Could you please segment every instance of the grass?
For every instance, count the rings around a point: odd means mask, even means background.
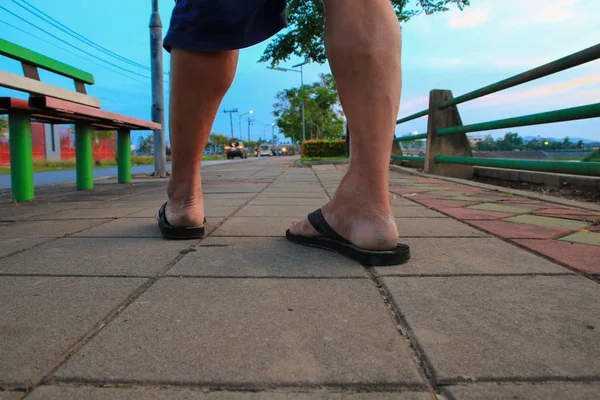
[[[36,160],[33,164],[34,172],[42,172],[68,170],[75,170],[76,168],[75,160],[61,161],[40,161]],[[131,166],[140,165],[152,165],[154,162],[154,158],[146,156],[131,156]],[[113,168],[117,166],[116,160],[94,161],[94,168]],[[0,175],[8,175],[11,171],[9,167],[0,167]]]
[[[321,161],[327,161],[344,160],[348,160],[348,156],[328,157],[318,158],[310,157],[306,157],[302,156],[300,160],[304,162]]]

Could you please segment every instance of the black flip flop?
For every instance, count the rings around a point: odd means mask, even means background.
[[[200,239],[204,237],[205,233],[205,226],[191,227],[175,227],[170,224],[167,220],[166,215],[166,207],[167,203],[164,203],[160,208],[158,212],[158,224],[162,234],[164,238],[170,239],[183,240]],[[206,223],[206,217],[203,222]]]
[[[374,266],[389,266],[402,264],[406,262],[410,259],[410,250],[408,245],[398,243],[394,249],[383,251],[378,251],[368,250],[357,247],[337,233],[327,222],[322,213],[321,208],[308,215],[308,219],[311,224],[322,236],[316,237],[309,237],[293,234],[287,229],[286,238],[291,242],[302,245],[319,248],[335,252],[339,254],[347,257],[367,267]]]

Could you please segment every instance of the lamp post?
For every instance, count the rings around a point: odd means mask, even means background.
[[[309,63],[308,59],[304,59],[306,60],[302,63],[298,64],[292,66],[292,68],[301,68],[299,69],[293,69],[277,67],[267,67],[270,69],[279,71],[284,72],[297,72],[301,74],[301,92],[302,100],[301,98],[302,116],[302,140],[305,141],[306,139],[305,110],[305,106],[303,89],[304,85],[303,74],[303,66]]]
[[[250,141],[250,129],[251,125],[255,122],[254,121],[252,118],[248,118],[248,141]]]
[[[164,127],[164,96],[163,73],[162,44],[162,24],[158,8],[158,0],[152,0],[152,11],[149,25],[150,31],[151,61],[152,102],[152,121],[160,124],[162,128],[154,131],[154,176],[159,177],[167,177],[166,164],[166,149]]]
[[[249,110],[249,111],[245,113],[238,116],[239,127],[240,139],[242,138],[242,132],[241,121],[242,117],[249,114],[251,115],[255,112],[253,110]],[[249,140],[250,140],[249,136],[248,139]]]

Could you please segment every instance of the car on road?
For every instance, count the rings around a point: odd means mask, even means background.
[[[260,157],[269,156],[269,157],[273,155],[273,146],[270,144],[264,143],[262,144],[261,144],[259,148],[259,152],[258,156]]]
[[[227,159],[234,159],[235,157],[239,157],[243,159],[247,158],[248,154],[248,151],[244,145],[241,141],[232,141],[225,146],[225,148]]]

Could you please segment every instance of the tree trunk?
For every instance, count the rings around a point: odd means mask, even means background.
[[[346,137],[345,150],[346,156],[349,156],[350,154],[350,132],[347,124],[346,127]]]

